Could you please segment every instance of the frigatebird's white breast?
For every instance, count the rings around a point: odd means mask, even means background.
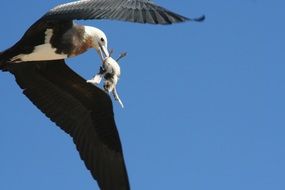
[[[49,11],[29,28],[22,38],[12,47],[0,53],[0,69],[3,71],[8,71],[14,75],[19,86],[23,89],[23,93],[48,117],[72,137],[82,159],[85,163],[86,167],[91,171],[92,175],[102,190],[126,190],[130,189],[127,172],[124,161],[122,149],[113,114],[112,102],[109,96],[103,91],[97,87],[89,84],[66,65],[64,59],[69,57],[78,55],[90,48],[94,48],[100,53],[108,57],[107,46],[107,39],[102,31],[95,28],[77,25],[73,23],[73,20],[84,19],[109,19],[152,24],[169,24],[190,21],[202,21],[204,16],[194,19],[190,19],[172,12],[161,7],[148,0],[82,0],[57,6]]]

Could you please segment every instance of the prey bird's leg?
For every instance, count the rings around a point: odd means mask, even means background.
[[[117,60],[116,59],[117,62],[121,59],[127,55],[127,52],[122,52]]]
[[[124,108],[124,106],[117,92],[116,87],[114,87],[113,91],[112,89],[112,93],[113,95],[115,100],[118,101],[122,108]]]

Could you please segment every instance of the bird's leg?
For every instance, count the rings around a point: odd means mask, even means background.
[[[116,59],[117,62],[121,59],[127,55],[127,52],[122,52],[117,60]]]
[[[116,87],[117,86],[115,86],[112,91],[112,93],[114,97],[115,100],[118,101],[122,108],[124,108],[124,106],[117,92]]]

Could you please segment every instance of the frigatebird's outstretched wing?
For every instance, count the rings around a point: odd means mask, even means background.
[[[81,0],[79,1],[71,2],[57,6],[49,11],[43,18],[45,19],[64,20],[89,19],[104,19],[119,20],[133,22],[141,23],[160,24],[169,24],[188,21],[203,21],[205,17],[204,16],[197,18],[192,19],[182,16],[157,5],[149,0]]]
[[[22,89],[24,94],[48,117],[72,137],[81,157],[84,161],[86,166],[91,172],[93,176],[97,181],[101,189],[106,190],[129,190],[129,184],[123,156],[122,149],[118,133],[115,125],[112,102],[109,96],[100,89],[88,83],[82,78],[74,72],[65,64],[64,60],[52,61],[30,62],[18,64],[10,64],[8,69],[15,77],[17,82]]]

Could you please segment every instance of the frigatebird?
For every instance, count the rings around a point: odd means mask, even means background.
[[[0,53],[0,70],[12,73],[15,77],[17,83],[23,89],[23,93],[30,99],[33,104],[39,108],[42,112],[62,129],[71,136],[82,159],[101,189],[106,190],[126,190],[130,189],[127,171],[125,166],[121,144],[115,122],[114,117],[112,102],[108,94],[99,88],[89,83],[69,68],[65,63],[65,59],[71,57],[79,55],[91,48],[95,49],[102,60],[109,56],[107,37],[104,32],[95,27],[78,25],[73,22],[74,20],[91,19],[107,19],[133,22],[165,25],[188,21],[204,21],[204,16],[192,19],[182,16],[157,5],[149,0],[81,0],[60,5],[50,10],[45,14],[28,29],[20,40],[10,48]]]

